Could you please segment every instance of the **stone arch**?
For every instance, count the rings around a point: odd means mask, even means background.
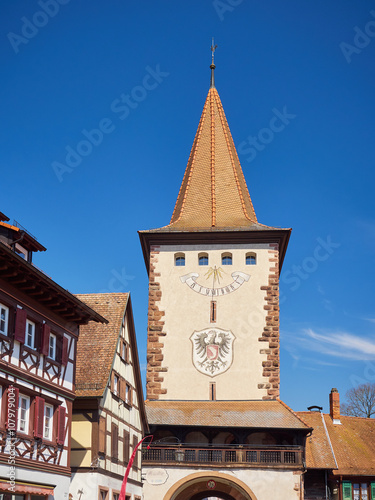
[[[225,500],[257,500],[256,496],[248,486],[240,480],[230,475],[213,471],[201,472],[191,474],[176,482],[168,491],[164,497],[164,500],[191,500],[189,499],[199,500],[208,496],[221,496]],[[210,480],[214,480],[217,486],[213,489],[208,489],[207,484]]]

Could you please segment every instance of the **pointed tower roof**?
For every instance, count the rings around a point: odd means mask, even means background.
[[[254,225],[258,222],[255,213],[228,124],[219,95],[215,87],[211,86],[207,96],[184,176],[171,221],[168,227],[185,230],[202,228],[235,228]]]

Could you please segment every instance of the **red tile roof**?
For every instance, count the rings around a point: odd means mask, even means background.
[[[205,426],[228,427],[247,427],[283,429],[308,429],[308,425],[284,404],[277,400],[261,401],[262,400],[250,401],[145,401],[149,425]]]
[[[298,412],[298,415],[302,417],[313,429],[312,436],[307,438],[306,451],[307,467],[312,468],[333,469],[334,475],[375,475],[375,419],[371,419],[356,417],[340,416],[340,420],[341,424],[333,424],[330,415],[313,412]],[[333,452],[330,451],[332,445]]]
[[[93,397],[102,396],[108,382],[119,336],[129,297],[129,293],[100,293],[98,294],[77,294],[77,298],[86,304],[108,320],[108,324],[98,324],[90,323],[81,327],[80,330],[77,351],[76,386],[77,386],[76,393],[77,397]]]

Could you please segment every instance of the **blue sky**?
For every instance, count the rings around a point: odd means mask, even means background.
[[[141,362],[145,366],[147,303],[147,276],[136,230],[159,227],[169,222],[208,89],[211,36],[219,46],[216,53],[216,84],[225,110],[259,221],[268,225],[293,228],[281,279],[281,398],[297,411],[314,404],[328,408],[328,392],[336,386],[342,395],[355,384],[375,381],[374,247],[375,243],[374,183],[375,133],[374,113],[375,3],[367,0],[298,1],[294,0],[260,2],[255,0],[125,1],[17,0],[0,3],[1,104],[1,211],[22,224],[48,248],[34,262],[57,282],[74,293],[131,290]],[[279,112],[287,116],[284,129],[269,133],[272,118]]]

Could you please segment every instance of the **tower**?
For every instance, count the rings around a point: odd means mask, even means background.
[[[170,224],[162,228],[139,232],[149,276],[149,308],[147,370],[147,398],[151,400],[228,400],[273,399],[279,397],[279,275],[291,230],[266,226],[258,222],[219,95],[214,84],[214,62],[211,66],[211,84],[204,106]]]
[[[168,226],[139,233],[149,277],[149,303],[147,361],[147,416],[154,442],[143,454],[144,494],[146,500],[177,500],[215,498],[230,500],[264,500],[274,497],[276,490],[278,500],[301,499],[303,494],[303,466],[305,438],[311,429],[279,399],[279,275],[291,230],[267,226],[258,222],[220,99],[214,83],[215,64],[211,63],[211,82],[171,220]]]

